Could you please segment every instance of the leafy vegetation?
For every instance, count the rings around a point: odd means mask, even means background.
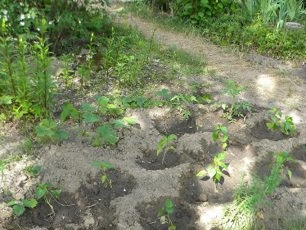
[[[282,121],[282,113],[279,109],[274,107],[267,112],[268,116],[266,124],[267,128],[272,131],[278,130],[282,132],[283,134],[293,136],[295,131],[295,125],[294,125],[292,117],[288,116],[285,117],[284,121]]]
[[[206,177],[207,176],[213,180],[215,184],[222,183],[224,179],[224,175],[228,174],[227,170],[228,168],[228,164],[224,162],[227,155],[227,154],[226,150],[228,145],[227,146],[228,140],[228,134],[227,127],[219,124],[214,128],[212,135],[212,137],[215,142],[219,141],[222,147],[222,151],[216,154],[213,159],[213,163],[209,164],[206,169],[203,169],[196,174],[197,177],[202,178]]]
[[[48,183],[41,183],[43,184],[38,184],[35,191],[35,196],[37,200],[38,201],[42,199],[44,200],[46,204],[50,207],[52,214],[55,215],[54,209],[51,203],[52,200],[56,200],[55,201],[59,198],[61,191],[61,190],[53,186],[52,184]]]
[[[159,140],[157,144],[157,148],[156,153],[158,157],[160,153],[163,152],[162,163],[163,165],[165,157],[167,153],[171,150],[175,150],[174,143],[177,139],[177,136],[173,134],[169,134],[171,135],[164,136]]]
[[[239,85],[235,82],[231,80],[228,80],[225,88],[224,91],[225,94],[230,96],[231,98],[231,105],[223,104],[222,103],[222,108],[225,112],[225,116],[229,121],[233,121],[236,118],[245,117],[246,115],[247,114],[251,112],[251,107],[249,103],[245,101],[239,101],[237,97],[245,90],[245,87],[243,87]]]
[[[158,210],[158,215],[157,215],[160,220],[160,223],[163,224],[168,224],[168,230],[176,230],[176,226],[174,224],[171,219],[172,214],[173,216],[175,206],[172,200],[168,198],[166,198],[164,202],[163,207]]]
[[[30,208],[32,209],[36,207],[38,203],[36,199],[24,199],[20,201],[13,200],[9,202],[8,201],[8,206],[10,206],[14,209],[13,210],[14,215],[19,216],[20,216],[25,212],[26,208]]]
[[[216,1],[207,0],[201,1],[179,0],[173,2],[173,17],[166,18],[163,16],[158,16],[154,15],[154,19],[168,27],[174,28],[180,31],[194,32],[206,36],[214,42],[220,45],[230,45],[236,47],[244,51],[255,51],[261,54],[278,58],[294,60],[292,59],[304,60],[306,47],[304,41],[306,37],[306,33],[305,26],[299,29],[286,29],[286,22],[297,22],[305,25],[305,3],[300,0],[281,1],[271,0],[256,0],[230,1],[226,0]],[[138,4],[130,9],[137,11],[138,15],[148,16],[152,15],[150,11],[142,5]]]
[[[97,167],[99,168],[101,172],[101,175],[100,179],[102,184],[106,187],[112,188],[112,181],[107,173],[108,170],[114,169],[114,165],[108,162],[104,161],[94,161],[93,163],[92,161],[92,166]]]

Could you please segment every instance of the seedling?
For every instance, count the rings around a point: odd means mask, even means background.
[[[41,166],[37,165],[31,165],[33,166],[29,166],[24,169],[25,172],[31,176],[35,177],[39,175],[41,171]]]
[[[94,147],[98,147],[102,145],[109,145],[113,146],[117,143],[118,139],[117,134],[114,128],[109,124],[105,124],[103,125],[98,127],[97,130],[97,134],[94,139],[92,143],[92,144]]]
[[[108,170],[114,169],[114,165],[109,162],[103,161],[94,161],[93,163],[92,161],[92,166],[100,168],[102,174],[100,178],[101,182],[104,186],[105,188],[110,187],[108,188],[112,188],[112,181],[107,173]]]
[[[164,160],[167,153],[171,150],[175,150],[174,143],[177,139],[177,136],[173,134],[171,134],[167,136],[163,136],[158,142],[157,145],[157,149],[156,153],[158,157],[160,153],[163,152],[162,165],[164,162]]]
[[[172,200],[168,198],[166,198],[164,202],[163,207],[158,210],[158,218],[160,219],[160,223],[163,224],[168,224],[168,230],[176,230],[176,226],[173,223],[171,219],[172,214],[173,216],[174,210],[174,204]]]
[[[52,120],[48,119],[45,119],[41,121],[38,126],[35,127],[35,132],[37,136],[40,140],[44,142],[48,142],[49,141],[58,143],[68,138],[68,133],[65,131],[58,128],[56,122]]]
[[[230,96],[232,101],[231,105],[223,104],[222,103],[222,108],[225,112],[225,116],[229,121],[233,121],[236,118],[245,117],[246,114],[251,112],[251,107],[249,103],[245,101],[238,101],[238,100],[237,96],[246,89],[232,80],[228,80],[224,92],[225,94]]]
[[[225,151],[228,145],[228,132],[227,127],[220,124],[218,124],[214,129],[212,135],[212,137],[215,142],[219,140],[219,141],[221,144],[223,151]]]
[[[217,184],[221,182],[224,178],[225,173],[228,168],[228,166],[224,161],[226,157],[226,152],[220,152],[215,157],[214,156],[213,163],[209,165],[206,169],[204,169],[199,172],[198,172],[196,176],[202,178],[208,176],[213,180],[215,184]]]
[[[293,136],[295,131],[295,125],[294,125],[292,117],[286,116],[284,121],[282,121],[282,113],[279,109],[274,107],[275,108],[270,109],[267,114],[268,114],[268,120],[266,124],[267,128],[272,131],[278,130],[282,132],[283,134]]]
[[[51,203],[52,199],[53,200],[57,201],[61,192],[61,190],[54,187],[52,184],[48,183],[44,183],[42,184],[38,184],[35,191],[35,195],[37,200],[43,199],[50,208],[53,215],[55,215],[54,209]]]
[[[174,96],[170,99],[171,106],[177,108],[179,112],[180,112],[184,119],[186,119],[186,121],[189,117],[190,119],[191,113],[188,107],[188,104],[194,103],[198,102],[196,97],[192,95],[179,94]]]
[[[38,203],[36,199],[24,199],[20,201],[12,200],[7,203],[7,204],[13,208],[13,214],[19,217],[20,216],[25,212],[26,208],[30,208],[32,209],[36,207]]]
[[[63,109],[60,115],[60,118],[63,123],[66,119],[71,118],[72,120],[76,120],[76,121],[80,120],[80,112],[70,103],[66,103],[63,105]]]

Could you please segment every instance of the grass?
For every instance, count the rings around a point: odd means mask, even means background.
[[[303,29],[298,31],[290,30],[277,30],[273,27],[265,25],[260,19],[254,20],[250,23],[244,23],[243,15],[235,14],[235,16],[231,15],[224,15],[214,19],[207,18],[201,23],[196,25],[186,22],[189,20],[179,18],[175,16],[153,12],[149,7],[144,4],[138,4],[130,3],[127,8],[138,16],[157,23],[163,27],[169,29],[182,33],[204,37],[216,44],[223,46],[229,47],[234,50],[238,50],[246,52],[255,51],[260,54],[280,59],[302,61],[306,58],[305,51],[306,47],[304,43],[300,42],[305,40],[306,36],[306,31]]]

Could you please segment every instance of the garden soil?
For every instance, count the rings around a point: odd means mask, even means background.
[[[0,181],[4,191],[0,197],[0,229],[20,229],[24,230],[67,229],[81,230],[86,229],[148,230],[153,229],[167,229],[167,225],[160,225],[157,215],[158,209],[162,207],[163,201],[166,197],[172,198],[176,209],[173,220],[179,230],[194,229],[202,230],[219,229],[223,210],[231,203],[234,190],[243,180],[248,181],[253,174],[262,177],[268,175],[272,160],[271,153],[285,151],[291,152],[296,161],[287,166],[293,171],[291,181],[284,176],[281,185],[272,196],[267,198],[267,205],[263,206],[254,218],[268,229],[283,229],[284,223],[289,220],[305,220],[306,204],[306,159],[305,155],[306,137],[306,95],[304,91],[306,80],[306,71],[304,67],[297,64],[282,62],[261,56],[236,52],[215,46],[203,38],[192,35],[175,32],[163,28],[159,25],[131,15],[116,18],[118,23],[134,27],[149,39],[154,35],[154,40],[164,46],[180,49],[205,60],[208,74],[196,76],[190,76],[184,80],[186,85],[196,82],[202,82],[210,86],[207,91],[214,96],[214,100],[222,102],[227,100],[223,95],[222,90],[227,79],[231,79],[248,88],[240,98],[249,102],[256,110],[245,119],[232,123],[220,117],[220,112],[209,105],[195,105],[192,109],[192,121],[181,123],[165,109],[161,108],[128,110],[127,115],[135,118],[138,124],[122,131],[117,146],[93,148],[82,136],[80,127],[68,124],[66,128],[71,134],[69,139],[58,145],[51,144],[39,149],[35,154],[36,158],[30,160],[25,157],[21,160],[11,163],[3,173]],[[214,155],[220,148],[213,143],[211,136],[214,125],[220,123],[227,124],[230,141],[226,161],[229,165],[228,173],[225,177],[223,183],[216,186],[211,180],[199,180],[194,176],[203,166],[211,162]],[[62,190],[61,198],[53,204],[54,214],[49,206],[43,203],[33,210],[27,210],[25,215],[20,218],[13,217],[11,209],[4,204],[13,196],[16,200],[31,196],[33,192],[33,185],[39,181],[53,183]],[[296,134],[289,138],[279,133],[270,134],[263,124],[266,112],[273,106],[279,107],[284,114],[292,116],[297,128]],[[0,149],[0,157],[20,152],[20,145],[24,139],[13,124],[6,124],[1,128]],[[165,168],[159,159],[152,159],[148,154],[155,155],[156,144],[163,134],[169,134],[177,131],[176,152],[168,152],[177,156],[167,156]],[[106,188],[100,182],[101,172],[90,163],[100,161],[110,161],[116,168],[109,172],[113,188]],[[38,179],[25,174],[23,168],[33,164],[42,165],[42,171]]]

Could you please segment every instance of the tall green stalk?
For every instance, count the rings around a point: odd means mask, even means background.
[[[52,86],[51,76],[49,73],[49,68],[51,61],[49,57],[48,58],[49,52],[49,47],[46,41],[43,37],[39,37],[37,42],[34,45],[34,56],[36,60],[36,97],[38,100],[38,104],[42,107],[43,113],[46,116],[50,115],[49,114],[51,100],[51,96]]]

